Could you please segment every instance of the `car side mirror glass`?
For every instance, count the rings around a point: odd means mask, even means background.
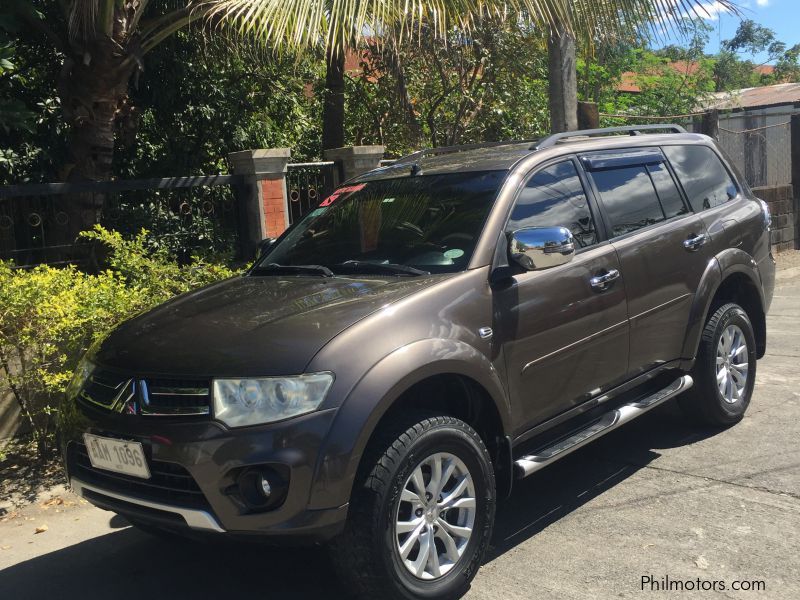
[[[511,233],[509,237],[509,253],[512,260],[525,269],[530,271],[550,268],[570,262],[575,254],[575,243],[574,238],[570,230],[564,227],[534,227],[517,230]]]
[[[276,240],[275,238],[266,238],[258,243],[257,247],[256,258],[260,258],[267,253]]]

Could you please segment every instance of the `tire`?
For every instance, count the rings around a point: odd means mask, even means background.
[[[745,311],[738,304],[728,303],[717,308],[707,321],[702,334],[695,365],[691,373],[694,380],[694,387],[680,397],[680,403],[685,412],[696,421],[708,425],[719,427],[731,426],[742,419],[749,405],[753,391],[756,373],[756,344],[752,325]],[[726,352],[725,345],[730,340],[731,348]],[[740,350],[741,342],[746,346]],[[742,386],[742,373],[744,373],[744,382]],[[722,362],[718,366],[718,357]],[[736,353],[735,358],[730,355]]]
[[[344,531],[331,545],[332,562],[345,584],[358,598],[404,600],[427,598],[441,600],[459,598],[466,592],[481,563],[491,537],[496,507],[495,479],[491,459],[482,439],[468,424],[450,416],[427,416],[417,412],[396,425],[381,430],[365,454],[351,500],[349,517]],[[422,504],[415,477],[421,475],[426,492],[436,491],[434,476],[437,460],[443,473],[451,471],[452,475],[442,483],[442,506],[455,497],[461,500],[457,506],[438,513],[439,497]],[[424,545],[436,550],[436,556],[424,561]],[[400,521],[410,523],[402,529],[413,527],[415,531],[396,533]],[[471,532],[467,538],[458,536],[469,529],[471,523]],[[444,546],[448,536],[456,545]],[[421,570],[412,566],[412,561],[422,565]],[[401,544],[406,551],[405,560],[401,553]],[[440,566],[438,578],[434,562]],[[466,528],[452,531],[453,526]]]

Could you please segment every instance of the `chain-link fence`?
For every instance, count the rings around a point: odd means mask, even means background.
[[[760,111],[752,112],[730,113],[719,116],[719,145],[743,175],[749,184],[754,187],[787,185],[792,183],[791,119],[792,113],[784,109],[779,112]]]
[[[784,106],[771,108],[723,113],[719,113],[717,134],[719,145],[749,184],[754,187],[790,185],[792,180],[791,119],[793,114],[800,114],[800,109],[791,110]],[[703,113],[665,116],[609,115],[601,113],[601,126],[642,124],[656,122],[681,124],[689,131],[704,132],[703,119],[708,116]]]

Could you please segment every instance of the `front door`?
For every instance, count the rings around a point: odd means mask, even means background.
[[[511,401],[520,433],[599,394],[624,380],[628,364],[628,331],[625,286],[622,276],[613,277],[621,272],[616,252],[611,243],[599,241],[595,216],[573,160],[568,159],[538,169],[528,180],[516,201],[507,228],[507,232],[529,227],[563,226],[573,231],[578,251],[570,263],[544,270],[516,274],[508,284],[494,291],[495,323],[500,325]],[[608,283],[592,286],[592,278],[607,275]]]
[[[630,328],[630,359],[629,378],[670,361],[680,358],[695,292],[710,258],[707,232],[701,218],[692,212],[682,196],[660,150],[656,148],[626,153],[615,152],[582,157],[599,198],[607,232],[618,255],[627,293]]]

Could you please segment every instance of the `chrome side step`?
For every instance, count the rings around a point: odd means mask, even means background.
[[[689,375],[683,375],[668,386],[638,401],[625,404],[605,414],[597,421],[587,427],[540,450],[534,455],[526,455],[514,461],[517,478],[526,477],[626,423],[638,417],[657,406],[692,387],[693,381]]]

